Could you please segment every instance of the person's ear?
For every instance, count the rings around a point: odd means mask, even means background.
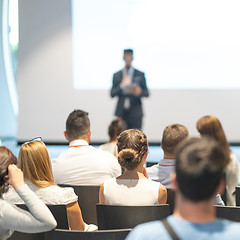
[[[170,175],[171,189],[173,190],[177,190],[178,188],[177,180],[176,175],[176,173],[171,173]]]
[[[91,135],[91,131],[90,129],[87,135],[87,136],[89,140],[90,143]]]
[[[68,135],[66,131],[64,131],[64,135],[67,141],[69,141],[69,139]]]

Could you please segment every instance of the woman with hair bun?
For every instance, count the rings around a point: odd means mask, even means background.
[[[146,135],[140,131],[136,129],[129,129],[121,133],[117,139],[118,159],[119,164],[125,169],[124,173],[120,176],[116,178],[108,179],[101,185],[99,193],[99,204],[118,205],[148,205],[165,204],[167,199],[167,193],[166,189],[163,185],[158,182],[155,182],[147,178],[146,170],[144,166],[148,153],[148,144]]]
[[[208,116],[204,116],[198,120],[196,125],[197,129],[201,136],[210,137],[216,140],[228,154],[229,156],[229,161],[227,166],[226,167],[226,191],[227,203],[225,204],[234,206],[236,205],[235,200],[235,189],[238,184],[239,180],[239,166],[237,157],[231,151],[228,143],[222,126],[218,118],[214,117],[216,116],[206,115]]]

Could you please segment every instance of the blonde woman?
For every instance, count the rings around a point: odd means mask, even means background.
[[[18,157],[18,162],[19,168],[23,171],[24,175],[24,179],[26,184],[31,190],[35,192],[38,197],[46,204],[55,205],[61,204],[65,204],[67,209],[68,219],[71,230],[88,230],[89,225],[85,224],[83,220],[80,208],[77,201],[78,197],[74,192],[73,188],[61,188],[54,184],[54,179],[52,171],[52,167],[51,163],[47,149],[45,145],[42,141],[30,141],[30,142],[23,144],[20,149]],[[11,188],[8,193],[4,194],[4,199],[18,204],[22,203],[22,201],[14,191]],[[95,228],[96,231],[96,225]]]
[[[226,169],[226,181],[227,205],[231,205],[235,206],[236,205],[235,200],[235,188],[238,184],[239,180],[239,166],[237,157],[231,152],[230,148],[225,135],[224,131],[220,122],[219,119],[214,116],[208,115],[203,117],[198,120],[196,126],[201,136],[205,136],[210,137],[216,140],[222,147],[224,149],[228,152],[229,158],[229,162]]]
[[[158,182],[155,182],[147,178],[146,171],[144,166],[148,153],[148,144],[146,135],[140,131],[136,129],[130,129],[122,132],[117,139],[118,159],[119,164],[125,169],[123,174],[116,178],[106,180],[100,187],[99,196],[99,204],[118,205],[146,205],[165,204],[167,199],[167,193],[166,189],[163,185]]]
[[[12,234],[14,230],[23,232],[32,233],[48,231],[56,227],[56,222],[54,218],[49,210],[45,205],[24,183],[23,174],[21,170],[15,165],[17,161],[16,157],[12,153],[8,148],[1,146],[0,149],[0,239],[8,239]],[[30,211],[30,213],[19,208],[13,205],[6,201],[2,198],[2,194],[8,191],[9,184],[14,190],[21,200],[26,204]]]

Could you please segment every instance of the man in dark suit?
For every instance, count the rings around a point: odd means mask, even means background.
[[[118,96],[118,101],[116,110],[115,115],[123,118],[127,125],[127,128],[134,128],[141,129],[142,125],[142,121],[143,113],[142,108],[141,97],[148,97],[149,93],[147,88],[146,81],[144,73],[137,70],[133,68],[131,64],[133,59],[133,49],[125,49],[123,58],[125,62],[125,67],[121,70],[117,72],[113,75],[113,82],[111,90],[111,97]]]

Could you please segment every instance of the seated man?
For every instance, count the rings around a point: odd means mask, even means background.
[[[52,160],[52,164],[55,183],[59,184],[74,185],[101,185],[106,179],[116,177],[121,175],[121,168],[116,158],[111,154],[107,152],[93,147],[89,145],[91,133],[90,128],[90,122],[88,117],[88,113],[81,110],[74,110],[68,117],[66,123],[66,130],[64,134],[66,138],[69,142],[69,148],[64,152],[57,158]]]
[[[161,145],[162,148],[164,153],[164,159],[160,160],[159,164],[154,165],[151,167],[147,168],[148,175],[150,179],[159,182],[164,185],[167,189],[171,189],[170,177],[171,173],[175,172],[175,155],[174,151],[176,146],[182,141],[188,137],[189,135],[188,129],[183,125],[179,124],[174,124],[166,127],[163,133]],[[221,198],[220,194],[216,194],[216,200],[215,204],[220,205],[225,205]]]
[[[172,184],[176,191],[176,201],[174,214],[166,218],[166,221],[156,221],[143,224],[137,227],[128,235],[127,240],[152,239],[174,239],[169,235],[170,229],[174,232],[178,239],[209,239],[213,240],[224,239],[239,239],[240,229],[240,223],[234,222],[228,220],[216,218],[216,211],[214,205],[216,193],[224,191],[224,173],[228,160],[228,153],[221,148],[214,140],[204,138],[200,139],[187,139],[180,143],[176,149],[176,173],[172,177]],[[168,224],[168,231],[166,227]]]
[[[175,171],[175,157],[174,150],[178,143],[180,142],[189,136],[189,134],[188,130],[185,126],[178,124],[174,124],[166,127],[164,130],[161,143],[161,149],[162,147],[164,153],[164,157],[158,164],[154,165],[151,167],[147,168],[148,175],[150,179],[161,183],[168,189],[172,188],[171,187],[170,180],[170,174]]]

